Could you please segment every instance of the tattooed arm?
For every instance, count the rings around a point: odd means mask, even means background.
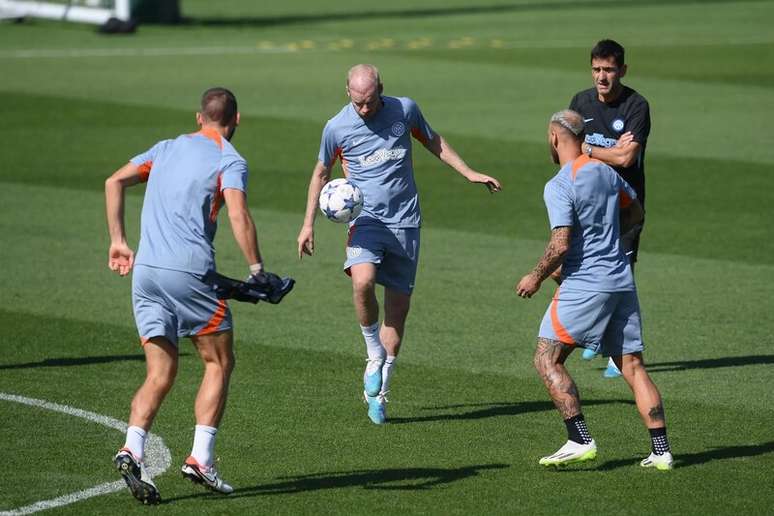
[[[554,272],[562,263],[565,255],[569,249],[571,236],[571,227],[567,226],[563,226],[552,229],[551,238],[546,248],[543,256],[538,262],[533,270],[522,278],[516,287],[517,294],[521,297],[528,298],[538,291],[542,282]]]

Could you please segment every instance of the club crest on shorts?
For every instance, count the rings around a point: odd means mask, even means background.
[[[623,119],[617,118],[612,123],[612,127],[616,132],[620,132],[622,131],[624,127],[624,123]]]
[[[360,256],[362,252],[362,248],[357,246],[355,247],[347,247],[346,249],[346,253],[348,258],[356,258]]]
[[[404,123],[399,121],[394,123],[391,128],[391,132],[394,136],[399,137],[403,135],[405,133],[406,127]]]

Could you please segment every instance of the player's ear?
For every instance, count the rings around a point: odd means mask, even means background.
[[[383,91],[383,84],[380,82],[378,86],[378,91],[379,95],[381,95]]]
[[[240,122],[240,114],[238,111],[236,114],[235,125],[238,126]]]
[[[350,98],[351,98],[350,90],[348,84],[345,88],[347,96]]]
[[[556,148],[558,145],[558,133],[556,129],[555,129],[552,124],[549,130],[549,142],[551,146]]]
[[[627,70],[627,66],[625,63],[621,68],[620,72],[619,77],[622,78],[626,75]]]
[[[199,112],[197,112],[196,115],[196,119],[197,125],[202,126],[204,125],[204,120],[203,115]]]

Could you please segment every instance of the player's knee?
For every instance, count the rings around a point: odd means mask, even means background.
[[[214,352],[201,356],[204,362],[206,367],[219,370],[224,374],[229,374],[233,371],[235,364],[235,357],[232,351],[216,350]]]
[[[641,374],[646,374],[644,363],[640,354],[638,353],[623,355],[618,361],[614,360],[624,376],[633,378],[635,376]]]
[[[235,367],[236,363],[235,357],[233,353],[229,353],[225,358],[223,362],[223,367],[224,373],[229,377],[233,371]]]
[[[373,277],[362,275],[353,276],[352,278],[353,292],[358,295],[365,295],[369,294],[374,291],[375,285],[375,280]]]
[[[167,393],[172,387],[174,383],[176,370],[172,369],[159,369],[157,370],[149,371],[146,378],[146,383],[153,391],[163,395]]]

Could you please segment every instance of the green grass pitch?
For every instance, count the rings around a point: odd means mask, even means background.
[[[762,514],[772,511],[774,459],[774,318],[774,148],[770,138],[774,108],[774,1],[681,1],[395,0],[380,6],[353,0],[274,2],[184,0],[181,5],[190,22],[179,27],[142,26],[134,37],[100,37],[89,27],[41,21],[0,24],[0,239],[0,392],[41,399],[124,420],[145,368],[131,314],[130,281],[116,277],[106,268],[103,180],[128,159],[160,139],[193,130],[197,98],[206,87],[225,84],[238,94],[243,121],[233,142],[251,165],[250,201],[269,269],[296,277],[297,289],[279,306],[234,304],[237,366],[217,447],[222,475],[237,488],[231,497],[212,496],[183,481],[177,469],[190,450],[193,429],[192,404],[202,369],[194,349],[184,340],[178,380],[152,428],[171,450],[172,466],[156,479],[165,502],[154,514]],[[584,414],[600,448],[597,461],[559,471],[542,470],[536,460],[564,443],[564,427],[531,365],[536,331],[553,289],[548,284],[530,302],[515,297],[512,286],[540,257],[548,232],[541,187],[554,172],[544,141],[547,117],[568,104],[573,93],[591,85],[587,51],[600,38],[612,37],[627,46],[628,84],[649,98],[653,122],[647,157],[648,217],[637,274],[650,370],[663,395],[677,468],[666,474],[638,467],[650,444],[624,382],[601,378],[602,359],[587,364],[574,356],[568,362],[585,402]],[[344,78],[349,65],[370,61],[382,69],[387,94],[413,96],[430,122],[473,167],[502,179],[504,191],[494,196],[468,184],[419,147],[414,151],[424,218],[422,258],[404,348],[397,366],[387,426],[371,426],[359,399],[364,347],[352,312],[349,283],[342,273],[344,227],[317,220],[317,256],[298,262],[294,245],[323,125],[345,103]],[[124,439],[119,431],[81,419],[0,399],[3,457],[0,512],[118,480],[110,459]],[[123,490],[50,510],[57,514],[148,513]],[[240,277],[245,269],[224,217],[217,241],[219,270]],[[137,244],[141,186],[126,198],[129,239]]]

